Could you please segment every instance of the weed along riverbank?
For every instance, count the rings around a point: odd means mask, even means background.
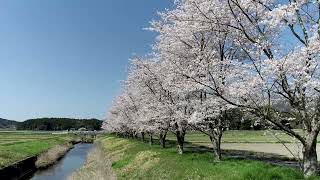
[[[65,155],[68,151],[74,147],[74,145],[70,143],[66,143],[68,144],[58,145],[56,145],[56,146],[50,149],[46,152],[43,153],[39,155],[35,164],[37,168],[45,168],[49,166],[54,164],[55,163]]]
[[[43,175],[44,172],[50,172],[52,179],[58,179],[53,176],[59,175],[59,177],[67,177],[74,171],[81,167],[85,161],[87,154],[93,146],[94,137],[90,136],[82,136],[68,135],[60,136],[50,135],[52,136],[47,135],[48,139],[45,139],[41,136],[37,137],[39,142],[35,142],[31,141],[29,146],[24,146],[23,152],[27,156],[24,158],[18,158],[19,151],[17,151],[14,157],[17,156],[17,161],[9,164],[10,161],[2,161],[7,162],[6,165],[0,168],[0,179],[10,180],[23,179],[50,179],[50,176],[46,174],[45,178],[40,178],[39,173]],[[18,144],[9,145],[6,147],[0,147],[2,152],[6,149],[13,149],[17,148],[14,146],[19,146],[19,142]],[[54,173],[54,167],[63,167],[63,175]],[[31,153],[30,151],[34,149],[41,146],[48,147],[41,152],[37,151]],[[68,156],[72,156],[72,160],[75,164],[69,162],[70,157]],[[5,156],[1,156],[0,160],[6,160]],[[46,144],[54,142],[54,144],[45,146]],[[31,146],[35,144],[38,146]],[[27,152],[30,152],[28,156]],[[18,150],[22,151],[21,149]]]
[[[104,150],[103,145],[101,142],[97,142],[94,147],[88,154],[87,159],[85,165],[78,170],[73,173],[68,179],[69,180],[89,180],[87,179],[96,180],[114,180],[116,179],[116,175],[114,173],[112,169],[112,162],[110,158],[106,152]]]

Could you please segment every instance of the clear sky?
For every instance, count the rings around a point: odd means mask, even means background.
[[[103,118],[113,99],[120,91],[120,80],[126,79],[126,69],[128,65],[128,59],[136,55],[143,55],[150,52],[155,35],[142,29],[149,26],[149,21],[158,18],[157,12],[172,7],[172,0],[27,0],[0,0],[0,118],[22,121],[30,118],[47,117]]]

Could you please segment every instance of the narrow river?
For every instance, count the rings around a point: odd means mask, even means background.
[[[66,180],[71,174],[82,166],[84,165],[88,152],[93,148],[93,144],[76,144],[74,148],[69,151],[63,158],[54,165],[49,167],[49,168],[42,170],[38,170],[31,178],[30,176],[30,180]]]

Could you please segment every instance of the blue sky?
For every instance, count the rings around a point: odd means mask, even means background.
[[[128,59],[136,55],[143,55],[151,51],[151,45],[154,40],[155,34],[142,29],[149,26],[149,21],[158,18],[157,12],[172,7],[172,0],[27,0],[0,0],[0,117],[20,121],[31,118],[44,117],[104,118],[108,108],[111,104],[113,99],[120,91],[120,80],[126,79],[126,69],[128,65]]]

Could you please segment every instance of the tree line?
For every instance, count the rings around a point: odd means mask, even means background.
[[[10,120],[0,118],[0,129],[14,129],[16,128],[16,124],[19,122]]]
[[[185,134],[187,129],[191,128],[206,134],[211,141],[215,160],[219,161],[221,157],[221,139],[224,133],[234,122],[234,118],[230,118],[230,113],[234,109],[238,109],[246,116],[254,118],[256,123],[277,128],[294,138],[301,143],[303,155],[303,171],[306,176],[315,175],[318,170],[318,165],[316,148],[318,135],[320,130],[320,69],[319,65],[320,55],[320,0],[176,0],[174,8],[160,13],[160,20],[151,22],[150,30],[158,34],[154,44],[152,53],[143,57],[132,58],[127,79],[123,83],[122,92],[114,101],[103,126],[106,130],[122,136],[132,136],[149,134],[151,137],[157,134],[163,147],[167,132],[171,130],[177,137],[177,152],[182,155]],[[298,132],[287,125],[291,123],[301,128],[302,132]]]
[[[86,130],[100,130],[102,125],[102,121],[97,119],[81,119],[61,118],[40,118],[36,119],[30,119],[23,122],[17,123],[17,130],[34,130],[51,131],[72,130],[77,130],[81,128],[86,128]]]

